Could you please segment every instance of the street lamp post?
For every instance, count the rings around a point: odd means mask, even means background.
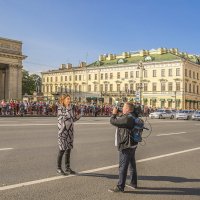
[[[137,69],[140,69],[140,88],[139,86],[140,90],[139,96],[140,98],[140,105],[142,105],[142,95],[143,89],[142,91],[143,87],[142,85],[143,77],[143,71],[145,70],[144,66],[142,62],[139,62],[138,65]]]

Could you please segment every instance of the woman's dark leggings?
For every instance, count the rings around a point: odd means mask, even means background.
[[[66,149],[68,150],[59,150],[57,158],[57,165],[58,169],[61,169],[62,165],[62,158],[65,152],[65,168],[68,169],[70,168],[70,157],[71,149]]]

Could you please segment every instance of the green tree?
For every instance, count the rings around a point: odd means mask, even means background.
[[[22,80],[22,94],[24,95],[25,93],[31,95],[32,95],[34,91],[35,91],[39,92],[40,91],[41,83],[41,78],[40,76],[36,74],[32,74],[30,75],[28,71],[23,69],[22,72],[23,75]],[[37,86],[39,85],[39,91],[38,89],[38,88],[35,87]],[[37,81],[37,85],[36,83]]]

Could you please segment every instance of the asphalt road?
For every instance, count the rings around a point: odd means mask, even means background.
[[[153,129],[151,134],[145,141],[144,145],[139,145],[136,153],[139,184],[139,188],[135,191],[125,187],[125,193],[121,194],[108,193],[108,189],[116,185],[118,178],[118,153],[114,144],[114,136],[115,128],[109,124],[109,118],[83,118],[76,123],[75,128],[75,141],[74,148],[72,152],[71,167],[79,173],[78,175],[65,177],[57,176],[56,172],[57,140],[57,118],[0,118],[0,200],[64,200],[103,200],[111,199],[116,200],[121,199],[130,200],[130,199],[139,200],[154,199],[152,200],[191,199],[200,199],[200,130],[200,121],[164,120],[149,120]]]

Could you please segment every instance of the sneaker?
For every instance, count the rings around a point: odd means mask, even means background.
[[[124,190],[120,189],[117,185],[116,187],[112,189],[108,189],[109,192],[118,193],[122,192],[123,194]]]
[[[72,175],[77,173],[70,168],[67,168],[65,171],[66,174],[69,175],[71,174]]]
[[[61,169],[57,169],[56,173],[57,171],[57,174],[65,176],[66,175],[64,171]]]
[[[126,184],[126,187],[130,188],[134,190],[137,189],[137,185],[133,184]]]

